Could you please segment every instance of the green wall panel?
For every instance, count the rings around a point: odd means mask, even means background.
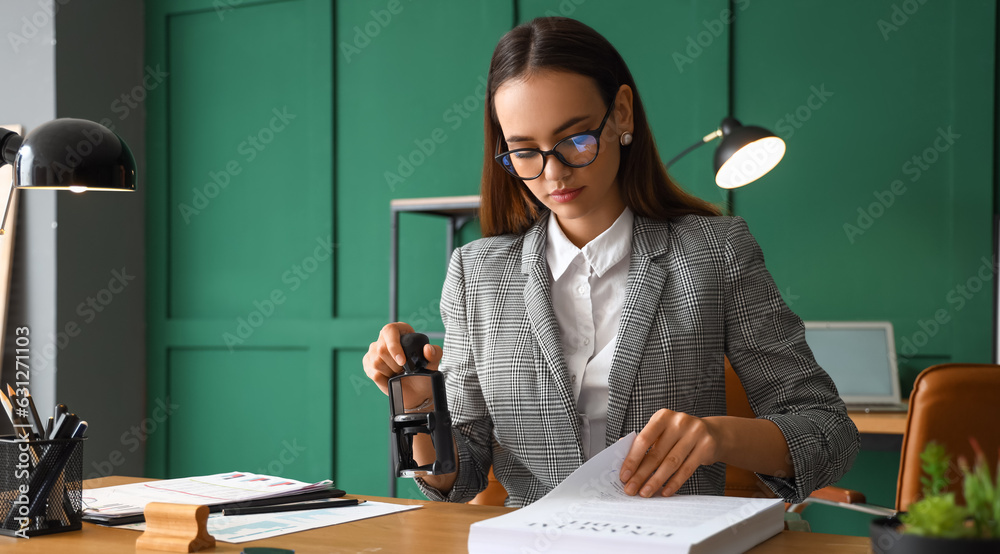
[[[742,14],[736,28],[736,116],[772,127],[787,140],[788,154],[772,174],[734,193],[736,213],[746,218],[763,248],[772,274],[793,309],[805,319],[880,319],[894,322],[906,389],[917,372],[938,359],[987,363],[991,358],[991,319],[993,296],[989,284],[961,299],[956,288],[975,277],[992,247],[993,28],[995,21],[994,2],[940,2],[923,5],[895,30],[881,31],[879,21],[893,22],[890,2],[855,2],[840,3],[812,2],[756,3]]]
[[[262,413],[252,398],[269,398],[274,387],[309,388],[304,409],[295,402],[273,421],[294,420],[300,442],[310,433],[309,447],[283,475],[314,479],[330,478],[332,448],[330,359],[333,346],[358,342],[358,322],[334,321],[333,275],[336,240],[334,236],[332,6],[325,0],[214,2],[209,0],[151,1],[147,3],[147,64],[167,70],[166,85],[148,91],[148,294],[149,406],[163,398],[197,407],[169,419],[166,432],[151,434],[147,444],[147,476],[160,477],[239,469],[259,471],[282,461],[281,443],[242,441],[240,448],[204,455],[211,431],[231,414]],[[269,383],[234,380],[228,388],[213,387],[224,375],[242,370],[270,375]],[[214,400],[200,391],[232,391]]]
[[[365,494],[386,496],[388,492],[388,477],[389,413],[387,398],[365,374],[361,368],[361,359],[368,350],[338,350],[334,355],[335,367],[334,372],[335,390],[333,414],[333,423],[337,431],[334,442],[334,481],[337,486],[354,494]]]
[[[992,250],[995,2],[928,2],[912,13],[894,14],[894,2],[802,2],[755,3],[740,14],[735,30],[735,116],[771,128],[787,141],[786,157],[772,173],[734,193],[735,213],[745,217],[764,251],[768,267],[789,306],[805,320],[890,320],[894,323],[903,394],[907,394],[918,371],[939,362],[990,362],[992,343],[992,272],[984,268],[985,281],[978,274]],[[894,506],[899,453],[865,451],[838,485],[866,492],[870,503]],[[870,517],[822,507],[804,512],[815,531],[866,535]],[[959,286],[985,286],[963,298]]]
[[[385,2],[337,2],[336,55],[338,120],[337,127],[337,235],[355,240],[342,240],[338,252],[337,294],[339,303],[338,316],[388,315],[389,200],[401,198],[478,194],[483,152],[482,139],[483,103],[489,60],[497,39],[510,28],[513,17],[511,3],[449,0],[430,3],[401,2],[399,11],[383,26],[372,15],[388,8]],[[403,317],[436,309],[444,274],[444,224],[441,219],[404,214],[403,221],[399,314]],[[358,30],[375,36],[358,35]]]
[[[169,423],[169,477],[181,477],[239,470],[274,475],[309,481],[329,478],[332,428],[330,402],[333,386],[328,366],[311,363],[308,350],[240,350],[232,354],[224,349],[172,349],[169,355],[169,395],[176,407]]]
[[[239,6],[221,16],[214,10],[174,14],[168,19],[167,52],[169,63],[169,171],[170,316],[179,317],[245,316],[255,300],[264,300],[275,287],[291,293],[279,309],[285,317],[324,317],[332,314],[332,193],[331,170],[332,136],[330,125],[332,94],[329,71],[320,71],[331,55],[316,48],[329,43],[329,25],[311,18],[313,8],[304,0]],[[315,246],[321,246],[318,260],[310,258]]]

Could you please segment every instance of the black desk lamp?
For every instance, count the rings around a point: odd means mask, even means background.
[[[773,169],[782,159],[786,147],[784,141],[766,129],[756,126],[743,126],[736,118],[727,117],[721,121],[720,127],[683,151],[664,165],[668,168],[681,158],[698,147],[718,137],[723,137],[715,153],[714,164],[717,186],[726,189],[733,189],[754,181]]]
[[[75,192],[91,190],[110,191],[135,191],[137,175],[135,160],[126,143],[116,134],[98,123],[80,119],[62,118],[42,124],[24,137],[4,128],[0,128],[0,166],[10,163],[14,167],[13,184],[4,205],[3,215],[0,221],[0,234],[3,234],[11,198],[15,189],[69,190]]]

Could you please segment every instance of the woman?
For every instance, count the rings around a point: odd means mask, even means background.
[[[443,289],[441,309],[446,329],[444,348],[427,345],[424,353],[432,367],[445,371],[458,463],[457,473],[419,478],[418,483],[431,500],[468,501],[485,487],[490,466],[508,492],[507,505],[519,507],[537,500],[598,451],[634,430],[638,434],[619,473],[628,495],[723,494],[726,462],[754,471],[779,495],[794,503],[838,479],[848,469],[858,449],[859,437],[830,378],[816,363],[805,341],[802,321],[787,308],[764,265],[762,253],[742,218],[721,216],[715,207],[684,192],[664,172],[632,75],[613,46],[591,28],[567,18],[540,18],[513,29],[499,41],[491,62],[485,108],[486,155],[483,168],[481,222],[484,237],[454,252]],[[399,335],[413,330],[403,322],[386,325],[363,360],[366,373],[385,393],[387,379],[403,370]],[[757,419],[725,416],[724,356],[728,356],[746,389]],[[435,457],[428,438],[420,435],[414,442],[415,460],[425,464]],[[430,396],[427,390],[406,390],[403,396],[415,406]]]

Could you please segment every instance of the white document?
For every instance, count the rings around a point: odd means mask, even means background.
[[[404,505],[367,501],[356,506],[347,506],[301,511],[246,515],[224,516],[220,513],[211,514],[207,523],[207,531],[218,541],[232,543],[242,543],[322,527],[344,523],[410,510],[423,507],[419,505]],[[145,522],[126,525],[116,526],[115,529],[127,529],[141,531],[145,530]]]
[[[117,486],[83,490],[84,515],[95,517],[109,517],[141,514],[146,504],[153,502],[161,502],[181,504],[212,505],[297,494],[329,488],[333,483],[327,480],[312,484],[284,478],[243,472],[230,472],[214,475],[135,483]]]
[[[469,548],[471,553],[541,552],[566,553],[625,551],[631,553],[718,553],[743,552],[782,531],[784,524],[784,505],[782,499],[770,499],[679,495],[647,498],[626,495],[619,477],[620,467],[635,437],[633,432],[592,458],[541,499],[530,505],[508,514],[473,524],[470,529]]]

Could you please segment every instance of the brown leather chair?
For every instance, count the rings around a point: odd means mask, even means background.
[[[777,497],[770,489],[754,472],[728,464],[726,469],[725,496],[772,498]],[[744,387],[726,357],[725,367],[727,415],[752,418],[757,417],[751,407]],[[833,486],[828,486],[812,492],[811,499],[833,503],[864,504],[866,499],[860,492]],[[789,512],[800,513],[806,504],[785,504]]]
[[[960,503],[965,501],[962,494],[962,481],[957,462],[959,455],[973,463],[975,458],[969,438],[975,438],[986,456],[989,468],[997,467],[998,448],[1000,448],[1000,365],[951,363],[928,367],[917,376],[909,401],[909,411],[902,444],[895,510],[865,505],[855,507],[856,499],[841,499],[837,504],[848,509],[882,515],[906,510],[910,504],[922,496],[923,486],[919,480],[923,476],[920,455],[929,441],[935,441],[943,445],[952,458],[951,470],[947,473],[949,484],[946,490],[957,494]],[[830,504],[833,498],[817,499],[818,490],[808,501]],[[850,495],[854,491],[829,487]]]
[[[934,365],[920,373],[916,379],[909,403],[909,411],[902,446],[900,468],[897,484],[896,509],[902,511],[922,496],[923,487],[920,481],[922,474],[920,455],[927,443],[933,440],[943,445],[952,458],[948,490],[956,492],[960,502],[965,502],[962,493],[962,481],[957,462],[960,455],[972,464],[976,458],[969,439],[974,437],[986,455],[990,470],[997,467],[1000,444],[1000,366],[985,364],[953,364]]]
[[[777,497],[770,489],[754,472],[728,464],[726,468],[726,476],[724,493],[726,496],[745,497],[772,498]],[[755,418],[756,416],[751,407],[745,389],[729,362],[728,358],[725,358],[725,383],[727,415],[740,417]]]
[[[507,496],[507,492],[501,483],[497,480],[491,466],[488,476],[488,486],[472,500],[467,504],[497,506],[503,506]]]

